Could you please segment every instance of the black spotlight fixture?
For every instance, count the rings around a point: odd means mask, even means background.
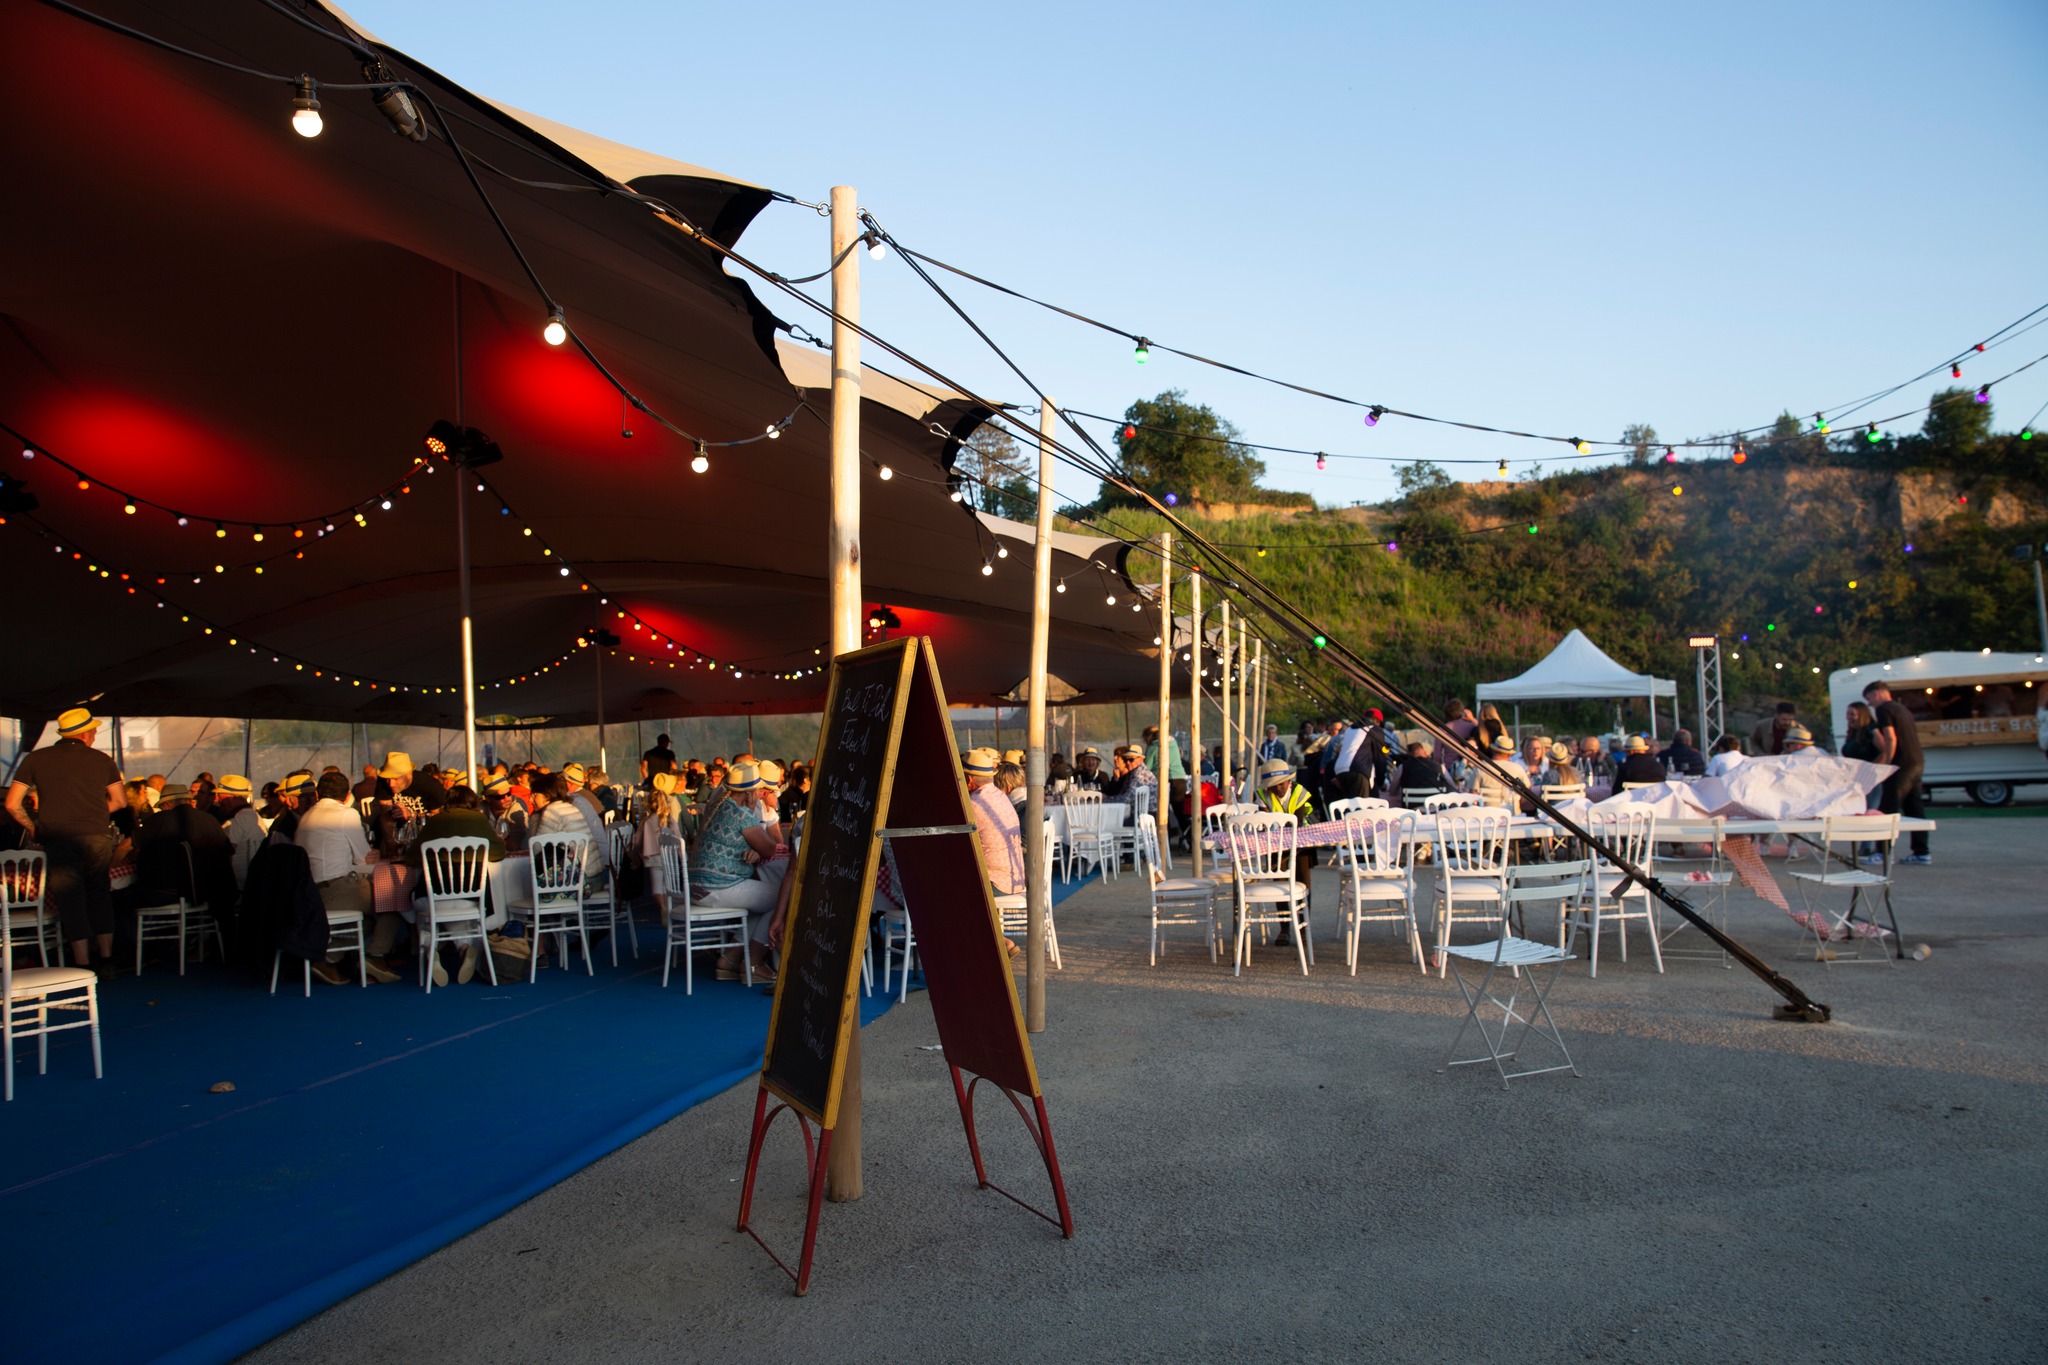
[[[27,488],[26,483],[17,477],[0,474],[0,515],[12,514],[16,515],[29,513],[38,509],[39,501]]]
[[[476,468],[503,460],[502,451],[486,434],[475,428],[461,426],[442,418],[433,424],[422,439],[429,455],[450,458],[465,468]]]

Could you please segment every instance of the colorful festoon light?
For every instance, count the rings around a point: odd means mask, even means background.
[[[1149,361],[1150,353],[1149,340],[1140,336],[1136,341],[1134,356],[1135,363],[1144,364]]]
[[[1384,415],[1386,410],[1383,405],[1373,405],[1368,411],[1364,419],[1364,424],[1369,427],[1375,427]]]

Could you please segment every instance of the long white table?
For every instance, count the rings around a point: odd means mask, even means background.
[[[1130,824],[1131,803],[1106,800],[1100,804],[1102,827],[1106,830],[1127,828]],[[1047,816],[1053,823],[1057,839],[1064,845],[1068,840],[1068,807],[1063,804],[1048,804],[1045,809]]]

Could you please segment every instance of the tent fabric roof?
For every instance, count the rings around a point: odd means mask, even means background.
[[[1612,659],[1579,630],[1574,627],[1547,657],[1524,673],[1510,679],[1477,685],[1476,696],[1481,701],[1514,701],[1656,697],[1675,697],[1675,682],[1631,672]]]
[[[713,442],[750,438],[793,418],[778,440],[710,448],[707,474],[688,472],[694,445],[629,407],[577,350],[540,341],[545,308],[445,141],[397,138],[363,91],[323,92],[324,135],[308,141],[291,132],[289,88],[198,64],[34,4],[0,6],[0,43],[37,57],[0,88],[0,123],[41,132],[9,141],[13,182],[37,209],[0,218],[0,422],[41,458],[0,462],[41,504],[0,524],[13,648],[0,678],[0,711],[34,717],[89,699],[104,712],[452,725],[460,719],[453,468],[419,469],[427,426],[458,415],[504,450],[468,497],[480,714],[580,725],[595,715],[597,666],[577,643],[602,621],[625,641],[602,668],[610,718],[817,710],[824,685],[825,662],[829,437],[822,356],[778,341],[776,320],[713,251],[629,196],[548,189],[612,166],[727,242],[770,200],[765,192],[676,163],[633,162],[517,119],[395,52],[388,63],[444,110],[511,232],[577,335],[651,409]],[[958,394],[866,372],[861,449],[898,476],[863,482],[864,595],[935,641],[950,699],[993,703],[1014,685],[1029,651],[1030,558],[1014,554],[982,576],[991,531],[946,494],[957,446],[989,411]],[[1072,592],[1057,598],[1049,666],[1094,701],[1151,695],[1157,686],[1152,617]],[[166,36],[248,66],[343,83],[361,78],[349,52],[265,5],[194,9]],[[165,11],[137,0],[95,0],[95,11],[148,32],[166,32]],[[1055,552],[1055,574],[1095,573],[1079,536]],[[122,90],[121,99],[79,99],[79,89]]]

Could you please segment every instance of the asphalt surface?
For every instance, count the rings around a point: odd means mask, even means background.
[[[1084,890],[1059,911],[1066,966],[1049,984],[1050,1030],[1033,1038],[1077,1224],[1073,1241],[997,1194],[976,1188],[929,1010],[917,994],[865,1033],[865,1199],[826,1207],[807,1299],[733,1223],[753,1101],[751,1084],[696,1108],[470,1236],[320,1316],[248,1357],[271,1364],[318,1361],[1188,1360],[1903,1362],[2048,1359],[2048,1060],[2044,1060],[2048,820],[1955,820],[1934,836],[1935,866],[1899,869],[1898,907],[1907,944],[1933,948],[1926,961],[1819,965],[1783,915],[1737,888],[1729,903],[1730,930],[1835,1011],[1826,1026],[1773,1022],[1774,994],[1744,969],[1676,959],[1658,976],[1638,935],[1625,965],[1605,946],[1598,980],[1570,966],[1552,1001],[1583,1074],[1534,1077],[1505,1092],[1489,1071],[1437,1071],[1457,1018],[1452,984],[1418,975],[1381,926],[1352,978],[1331,938],[1335,881],[1317,872],[1320,964],[1304,979],[1290,951],[1264,948],[1239,980],[1182,933],[1159,967],[1147,966],[1143,888],[1132,878]],[[993,1178],[1033,1203],[1047,1200],[1043,1170],[1008,1106],[987,1105],[981,1128]],[[793,1252],[803,1218],[797,1144],[786,1131],[767,1162],[756,1215],[765,1237]]]

